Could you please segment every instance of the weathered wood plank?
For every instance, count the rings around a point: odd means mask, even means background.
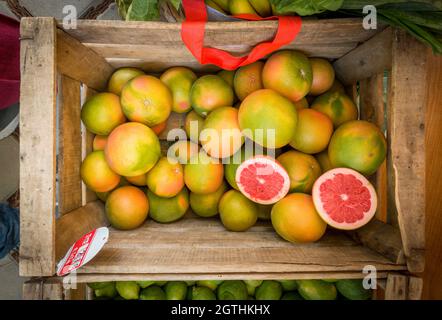
[[[82,206],[81,195],[81,180],[80,176],[81,154],[81,133],[80,114],[81,110],[80,83],[62,74],[61,79],[61,93],[59,127],[60,128],[59,135],[59,153],[58,157],[59,175],[59,198],[58,202],[60,215]]]
[[[96,228],[109,225],[104,212],[104,204],[100,201],[93,201],[84,206],[74,210],[57,219],[56,226],[56,257],[58,262],[66,254],[71,245],[72,245],[85,234]]]
[[[335,62],[334,65],[335,70],[338,77],[343,83],[349,85],[354,83],[359,80],[367,78],[379,73],[383,73],[384,69],[390,69],[392,58],[391,54],[392,42],[392,28],[388,28],[383,31],[344,56]]]
[[[396,274],[390,274],[387,276],[387,280],[385,292],[385,300],[407,300],[408,294],[408,278],[406,275]]]
[[[159,224],[149,219],[141,228],[124,232],[112,229],[109,241],[103,249],[93,260],[78,271],[78,273],[103,273],[124,274],[128,273],[169,274],[194,274],[222,273],[231,274],[246,273],[251,271],[262,274],[277,273],[282,276],[286,273],[341,272],[360,272],[368,264],[375,265],[378,271],[405,269],[405,265],[397,265],[371,250],[358,245],[342,233],[329,233],[317,243],[296,245],[280,239],[269,224],[261,223],[244,233],[227,232],[218,219],[200,219],[190,216],[170,225]]]
[[[399,230],[392,226],[377,220],[374,220],[365,226],[351,233],[354,239],[371,249],[377,252],[397,264],[405,265],[405,258],[402,246],[401,236]]]
[[[58,28],[57,33],[57,54],[58,58],[57,63],[58,70],[62,73],[74,79],[86,84],[86,85],[99,91],[106,89],[107,82],[113,71],[113,67],[107,63],[105,59],[92,50],[86,47],[77,40]]]
[[[386,105],[384,101],[384,73],[380,73],[368,78],[360,81],[360,119],[368,121],[375,124],[380,128],[383,133],[387,128],[385,114]],[[387,212],[387,168],[385,160],[376,173],[370,177],[370,180],[373,184],[377,192],[378,200],[378,206],[376,214],[376,218],[381,221],[386,222],[388,221]]]
[[[429,58],[428,65],[429,71],[427,92],[428,96],[426,118],[425,122],[426,130],[426,197],[425,201],[426,205],[426,269],[423,275],[424,281],[424,299],[442,299],[442,274],[440,270],[442,263],[442,250],[441,246],[442,240],[442,174],[441,166],[442,160],[442,114],[441,110],[442,102],[442,57],[433,55],[431,50],[427,50]]]
[[[401,234],[408,267],[410,272],[422,272],[424,268],[425,224],[425,114],[427,99],[427,56],[421,53],[426,52],[426,47],[421,43],[404,32],[396,30],[394,35],[395,39],[393,46],[390,101],[388,110],[389,118],[389,151],[392,163],[394,186],[394,195],[398,218],[398,222]]]
[[[54,248],[55,234],[55,225],[56,141],[56,26],[54,18],[23,18],[21,22],[21,44],[20,57],[21,61],[20,118],[20,223],[21,230],[20,247],[20,276],[49,276],[55,273],[55,252]]]
[[[29,280],[23,284],[23,300],[64,300],[64,296],[62,284],[60,279],[56,278],[43,278],[41,279]]]
[[[93,144],[94,134],[87,130],[83,123],[81,123],[81,159],[83,160],[93,149]],[[96,193],[87,188],[82,180],[81,187],[82,205],[86,205],[89,202],[93,201],[97,199]],[[87,99],[98,92],[92,89],[83,84],[81,87],[81,106],[85,103]]]
[[[85,20],[77,22],[77,29],[64,30],[83,43],[132,44],[138,44],[146,42],[171,46],[175,46],[182,43],[181,36],[181,23],[121,21],[103,21]],[[206,23],[205,46],[216,47],[225,45],[240,44],[254,46],[258,43],[271,40],[276,33],[278,21],[262,21],[258,22],[243,21],[239,22],[210,22]],[[298,45],[313,43],[317,44],[324,43],[347,43],[352,42],[356,44],[370,38],[381,30],[364,30],[360,19],[338,19],[322,20],[320,24],[315,20],[304,20],[302,29],[295,41]],[[58,26],[62,28],[62,22]]]

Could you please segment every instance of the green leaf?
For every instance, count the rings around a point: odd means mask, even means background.
[[[416,6],[431,6],[437,9],[442,10],[442,0],[422,0],[418,1],[396,0],[374,0],[370,1],[362,0],[345,0],[343,4],[342,9],[355,9],[362,10],[363,7],[367,5],[373,5],[377,7],[385,5],[401,7],[403,8],[408,6],[412,6],[416,9]]]
[[[302,16],[306,16],[321,13],[325,11],[334,11],[339,10],[345,0],[270,0],[275,7],[278,14],[297,14]]]
[[[128,9],[126,16],[126,21],[148,21],[155,20],[159,19],[159,15],[158,0],[133,0],[131,4]]]

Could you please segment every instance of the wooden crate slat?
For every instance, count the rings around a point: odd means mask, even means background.
[[[61,98],[59,112],[60,112],[59,125],[60,130],[59,134],[60,138],[59,145],[58,168],[59,176],[59,198],[58,202],[60,215],[78,208],[82,205],[81,192],[81,180],[80,176],[81,154],[81,139],[79,139],[81,134],[80,113],[81,111],[80,82],[67,76],[61,75]]]
[[[65,31],[83,43],[99,43],[138,44],[145,42],[175,46],[181,42],[181,23],[175,23],[120,21],[101,21],[86,20],[77,22],[77,28]],[[305,20],[300,33],[295,40],[297,44],[320,43],[347,43],[352,42],[356,43],[366,41],[380,30],[364,30],[361,19],[331,19],[323,20],[319,23],[314,20]],[[258,22],[242,21],[240,22],[210,22],[206,24],[205,46],[215,47],[237,43],[254,46],[258,43],[272,39],[277,29],[277,21],[264,21]],[[63,27],[61,22],[58,27]]]
[[[173,61],[178,64],[193,63],[195,59],[188,49],[183,45],[176,45],[172,46],[151,44],[117,44],[95,43],[84,43],[85,46],[93,50],[106,59],[120,58],[121,59],[136,59],[144,61],[146,63],[152,63],[160,60],[165,61]],[[353,49],[358,45],[354,42],[342,43],[319,43],[299,44],[295,42],[284,47],[284,49],[293,49],[301,51],[309,56],[322,57],[333,59],[339,58]],[[230,45],[218,46],[219,49],[225,50],[237,55],[244,55],[250,52],[254,47],[244,44],[238,45]]]
[[[392,172],[394,197],[397,211],[398,220],[408,267],[411,272],[422,272],[424,268],[425,222],[425,114],[427,99],[427,66],[426,47],[421,43],[402,31],[395,30],[394,36],[396,40],[393,45],[392,54],[391,88],[388,112],[389,118],[389,143]]]
[[[114,68],[106,62],[106,60],[92,50],[86,47],[77,40],[58,28],[57,33],[57,66],[60,72],[93,88],[99,91],[104,90],[107,84],[107,81],[113,72]]]
[[[362,80],[376,74],[381,73],[386,69],[390,69],[391,65],[392,32],[392,28],[388,28],[383,31],[364,43],[335,62],[334,65],[335,70],[338,77],[345,85],[350,85],[359,80]]]
[[[341,233],[329,233],[317,243],[296,245],[280,239],[269,224],[262,223],[244,233],[227,232],[217,219],[199,219],[189,215],[185,219],[170,225],[159,224],[150,220],[138,229],[124,232],[111,229],[109,241],[100,253],[91,262],[80,269],[78,273],[166,273],[170,274],[201,273],[246,273],[252,271],[261,273],[308,272],[328,272],[361,271],[366,264],[374,264],[379,271],[404,269],[404,265],[397,265],[367,248],[360,246]]]
[[[360,119],[368,121],[378,126],[383,132],[386,128],[384,93],[384,73],[382,72],[371,77],[360,81]],[[387,212],[387,168],[386,161],[384,161],[376,172],[370,179],[376,189],[378,198],[378,206],[376,214],[376,218],[381,221],[386,222],[388,221]]]
[[[393,262],[399,264],[405,264],[405,260],[400,233],[398,229],[390,225],[377,220],[374,220],[365,226],[351,233],[354,239],[371,249],[386,257]]]
[[[55,270],[55,252],[54,248],[55,232],[56,134],[56,28],[55,20],[51,18],[23,18],[21,22],[21,42],[20,57],[21,61],[20,116],[20,216],[20,276],[48,276],[53,274]]]
[[[83,123],[81,123],[81,156],[82,160],[91,152],[93,151],[93,144],[94,134],[87,130]],[[89,202],[93,201],[97,199],[96,193],[87,188],[83,181],[81,181],[81,188],[82,205],[86,205]],[[91,88],[90,88],[83,84],[81,88],[81,106],[92,96],[98,92]]]
[[[95,202],[90,202],[86,205],[72,211],[57,219],[56,224],[56,257],[57,261],[64,257],[70,247],[85,234],[99,227],[110,225],[109,224],[104,213],[104,204],[100,201],[93,201]]]

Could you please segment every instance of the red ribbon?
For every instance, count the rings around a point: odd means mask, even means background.
[[[277,32],[274,38],[271,42],[263,42],[254,47],[248,55],[241,57],[236,57],[225,51],[214,48],[204,47],[204,43],[205,25],[207,21],[207,11],[203,0],[183,0],[183,7],[185,12],[186,18],[182,25],[181,35],[184,43],[197,60],[202,64],[214,64],[226,70],[234,70],[239,67],[247,65],[256,61],[277,50],[283,46],[288,44],[295,40],[302,27],[302,21],[300,17],[296,16],[275,16],[264,18],[254,15],[248,14],[238,15],[234,17],[252,21],[271,20],[278,20],[279,24]]]

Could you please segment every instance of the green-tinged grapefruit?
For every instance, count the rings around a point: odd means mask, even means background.
[[[316,96],[324,93],[328,91],[333,85],[335,78],[335,72],[330,62],[324,59],[316,58],[309,58],[312,67],[313,75],[313,79],[312,86],[310,90],[309,94]]]
[[[121,93],[121,104],[123,112],[130,121],[139,122],[151,127],[155,126],[165,121],[169,116],[172,109],[173,101],[172,93],[164,83],[156,77],[147,75],[143,75],[134,78],[125,85]]]
[[[125,122],[126,120],[120,104],[120,98],[116,95],[112,93],[98,93],[87,100],[81,110],[81,119],[87,129],[91,132],[98,135],[109,135],[113,129]]]
[[[316,110],[328,116],[333,122],[334,128],[338,127],[344,123],[350,121],[358,119],[358,112],[357,108],[355,104],[351,99],[351,98],[344,94],[339,92],[329,92],[322,95],[315,99],[311,107],[311,108]]]
[[[149,189],[159,197],[164,197],[168,198],[176,196],[184,187],[184,173],[183,166],[179,163],[169,161],[167,157],[162,157],[156,164],[147,174],[147,185]]]
[[[149,190],[147,192],[148,197],[150,206],[150,210],[149,215],[154,221],[161,223],[168,223],[176,221],[182,218],[187,211],[189,207],[189,194],[186,188],[183,188],[176,196],[169,198],[159,197]]]
[[[258,209],[257,204],[248,199],[238,191],[234,190],[230,190],[223,195],[219,203],[219,211],[221,220],[226,229],[233,231],[244,231],[248,229],[253,226],[256,222],[258,217]]]
[[[85,158],[82,163],[80,169],[81,178],[88,188],[95,192],[105,192],[109,191],[113,189],[119,184],[120,180],[120,176],[112,170],[106,161],[105,156],[103,151],[94,151],[89,154]]]
[[[204,124],[204,118],[194,111],[193,110],[187,114],[185,120],[185,129],[188,139],[196,143],[200,142],[199,141],[200,134]]]
[[[193,71],[185,67],[172,67],[164,72],[159,79],[166,84],[172,93],[173,99],[172,111],[179,113],[184,113],[190,111],[192,106],[191,107],[189,95],[190,90],[197,77]]]
[[[228,188],[226,183],[224,181],[219,189],[212,193],[206,194],[198,194],[191,192],[190,195],[190,206],[193,212],[199,216],[204,217],[210,217],[214,216],[218,214],[218,205],[221,198]]]
[[[221,162],[208,156],[202,149],[198,154],[190,158],[189,163],[186,164],[184,170],[184,182],[191,192],[199,194],[207,194],[212,193],[219,189],[223,181],[224,170]]]
[[[295,149],[308,154],[313,154],[318,153],[326,149],[333,133],[333,124],[330,118],[326,115],[313,109],[303,109],[298,111],[298,121],[294,136],[290,144]]]
[[[201,116],[206,117],[210,112],[219,107],[228,106],[232,106],[234,98],[233,90],[226,81],[225,81],[220,77],[216,75],[205,75],[195,81],[190,92],[190,99],[193,109]]]
[[[330,140],[330,144],[328,148],[328,153],[331,164],[335,167],[344,167],[351,168],[363,174],[368,176],[375,173],[386,157],[387,149],[386,141],[384,135],[377,126],[369,122],[360,120],[356,120],[344,124],[337,129]]]
[[[128,81],[138,76],[143,75],[145,75],[143,71],[139,69],[130,67],[124,67],[115,71],[112,75],[108,83],[108,91],[117,95],[120,95],[123,87],[125,86]]]
[[[202,146],[207,153],[209,155],[215,158],[224,158],[232,156],[234,153],[240,149],[244,141],[238,122],[238,110],[232,107],[219,107],[210,113],[205,120],[203,128],[200,135],[200,141]]]
[[[242,101],[251,93],[263,88],[261,76],[264,63],[261,61],[257,61],[249,65],[241,67],[236,71],[234,79],[234,86],[235,92],[238,98]]]
[[[291,50],[282,50],[272,55],[267,61],[263,69],[262,79],[265,88],[272,89],[278,92],[294,102],[298,101],[306,96],[311,89],[313,78],[312,68],[309,60],[303,53]]]
[[[297,112],[295,107],[291,101],[272,90],[268,89],[263,89],[254,92],[247,97],[241,104],[238,115],[239,125],[244,135],[259,144],[267,148],[280,148],[290,143],[293,138],[297,123]]]
[[[148,172],[155,164],[159,158],[161,153],[160,144],[158,138],[152,130],[143,124],[134,122],[129,122],[115,128],[109,136],[105,149],[106,160],[110,167],[117,173],[124,176],[137,176]]]

